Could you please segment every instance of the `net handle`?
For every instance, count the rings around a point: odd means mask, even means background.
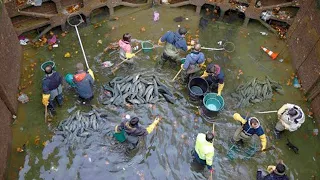
[[[82,17],[79,13],[73,13],[69,15],[68,16],[67,21],[69,25],[74,26],[74,27],[78,26],[82,23],[84,22],[84,21]],[[70,22],[70,18],[72,17],[76,17],[74,16],[79,16],[80,18],[80,19],[79,23],[75,25]]]

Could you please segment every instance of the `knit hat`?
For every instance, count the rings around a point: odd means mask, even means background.
[[[291,116],[294,116],[298,114],[297,110],[294,108],[292,108],[288,110],[288,114]]]
[[[278,163],[276,166],[275,173],[279,175],[284,175],[285,173],[286,168],[284,164]]]
[[[133,126],[137,125],[139,121],[139,118],[137,117],[135,117],[130,120],[130,125]]]

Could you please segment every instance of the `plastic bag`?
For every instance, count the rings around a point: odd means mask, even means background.
[[[26,104],[29,100],[28,96],[26,94],[22,94],[18,97],[18,101],[24,104],[25,102]]]

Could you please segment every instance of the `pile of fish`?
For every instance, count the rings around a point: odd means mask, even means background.
[[[93,108],[92,110],[87,113],[83,112],[77,111],[71,115],[66,119],[61,121],[58,126],[56,131],[55,132],[56,135],[61,135],[64,139],[64,143],[68,144],[81,143],[82,143],[95,132],[100,132],[106,128],[107,122],[107,112],[105,111],[98,111],[98,108]]]
[[[248,105],[251,103],[258,103],[263,101],[264,100],[271,99],[273,95],[273,91],[277,92],[280,94],[284,94],[284,92],[281,85],[277,82],[272,80],[270,77],[266,76],[266,80],[264,81],[260,81],[256,78],[255,78],[251,81],[247,82],[246,84],[242,84],[237,87],[236,92],[232,93],[231,92],[231,97],[236,99],[239,102],[236,106],[236,108],[249,106]]]
[[[120,77],[116,77],[107,84],[103,86],[104,91],[103,96],[100,96],[100,102],[104,105],[108,105],[110,104],[118,106],[123,106],[129,103],[134,105],[145,104],[153,104],[163,99],[170,103],[175,104],[175,98],[166,85],[161,82],[157,76],[153,75],[148,76],[144,75],[137,74],[132,76]]]

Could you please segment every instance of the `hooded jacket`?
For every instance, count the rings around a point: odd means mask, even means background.
[[[239,113],[235,113],[233,116],[233,118],[237,121],[241,122],[243,129],[242,131],[245,135],[250,136],[254,135],[255,134],[259,137],[261,141],[262,149],[265,149],[267,144],[267,141],[266,136],[262,128],[258,119],[257,118],[259,126],[259,127],[255,129],[250,125],[251,117],[249,117],[246,119],[243,118]]]
[[[74,81],[77,92],[81,98],[88,99],[92,97],[93,97],[93,92],[92,88],[94,81],[91,75],[88,73],[84,71],[83,71],[75,74],[73,78],[73,83]]]
[[[212,166],[213,161],[214,151],[213,143],[207,141],[206,139],[206,135],[202,133],[199,133],[197,136],[195,148],[196,153],[198,154],[199,158],[206,161],[207,166]]]
[[[121,39],[120,39],[118,43],[120,47],[120,52],[119,50],[120,57],[126,58],[126,53],[132,53],[132,48],[130,44],[130,42],[125,41]]]
[[[42,89],[44,94],[50,94],[51,91],[56,89],[60,86],[62,82],[62,78],[60,74],[58,72],[54,71],[53,71],[51,75],[47,75],[43,78],[42,83]]]
[[[190,65],[202,64],[205,60],[204,54],[201,52],[191,52],[191,53],[187,55],[185,62],[183,66],[183,69],[187,70],[188,69]]]
[[[295,131],[296,130],[303,124],[305,120],[305,116],[304,113],[300,107],[296,105],[287,103],[280,108],[277,113],[279,119],[285,127],[285,129],[287,129],[291,132]],[[288,111],[293,108],[296,109],[297,113],[297,115],[293,116],[289,115]]]
[[[138,122],[135,126],[131,126],[129,122],[130,121],[124,121],[118,126],[117,127],[117,131],[119,131],[123,130],[130,136],[144,136],[148,135],[148,133],[147,129],[144,128],[140,126],[139,126]]]
[[[163,35],[160,40],[162,41],[160,42],[166,42],[171,44],[178,49],[183,49],[181,50],[187,51],[188,49],[186,41],[178,32],[173,32],[169,31]]]

